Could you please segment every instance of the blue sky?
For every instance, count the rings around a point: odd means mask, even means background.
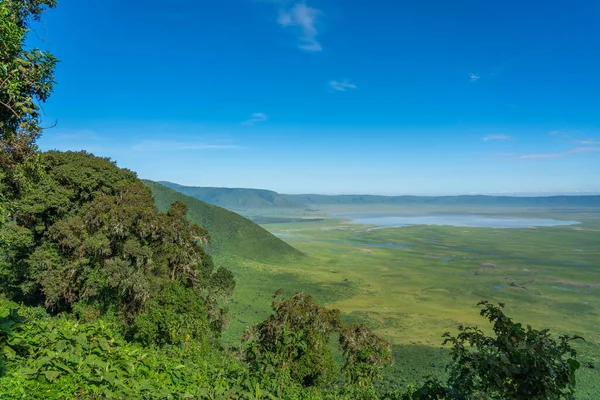
[[[59,123],[39,140],[41,149],[85,150],[111,158],[147,179],[172,181],[187,185],[266,188],[285,193],[344,193],[415,194],[600,192],[600,2],[595,0],[547,1],[490,1],[234,0],[205,1],[183,0],[108,0],[100,2],[64,0],[38,24],[32,43],[53,51],[60,60],[56,91],[44,108],[46,124]]]

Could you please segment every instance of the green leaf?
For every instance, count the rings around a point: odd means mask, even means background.
[[[115,383],[116,375],[114,372],[110,372],[104,376],[104,379],[111,384],[113,384]]]
[[[18,373],[25,375],[34,375],[38,374],[39,370],[37,369],[23,369],[18,371],[20,372]]]
[[[62,364],[56,364],[56,368],[57,367],[71,374],[73,374],[73,371],[67,366],[61,363]]]
[[[8,346],[4,346],[3,351],[7,359],[12,360],[16,358],[16,353],[12,348]]]
[[[49,382],[53,382],[60,374],[59,372],[55,371],[42,371],[46,378]]]
[[[105,351],[109,351],[111,350],[110,346],[108,342],[105,338],[100,338],[98,341],[101,348]]]
[[[567,363],[568,363],[571,370],[571,371],[575,371],[580,368],[581,365],[577,360],[570,358],[568,360],[567,358]]]

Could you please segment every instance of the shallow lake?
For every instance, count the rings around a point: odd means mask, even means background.
[[[386,227],[397,227],[415,225],[445,225],[461,227],[507,228],[547,227],[556,226],[563,226],[579,224],[579,221],[568,221],[543,218],[525,218],[494,216],[487,216],[467,214],[416,215],[400,214],[359,213],[334,213],[333,216],[343,218],[351,219],[350,223],[355,224],[372,225]]]
[[[270,233],[277,237],[291,237],[294,235],[289,233],[272,232]]]

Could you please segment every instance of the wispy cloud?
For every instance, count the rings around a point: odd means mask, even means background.
[[[336,80],[329,82],[329,84],[334,90],[341,91],[346,91],[350,89],[357,89],[356,85],[355,85],[351,83],[347,80],[339,81],[334,81]]]
[[[561,158],[578,155],[579,154],[591,153],[600,152],[600,147],[577,147],[563,152],[541,153],[536,153],[523,155],[518,158],[522,159],[542,159]]]
[[[163,152],[178,151],[201,150],[207,150],[230,149],[240,148],[240,146],[220,144],[212,144],[188,142],[167,141],[157,140],[144,140],[132,146],[132,150],[138,152]]]
[[[583,140],[575,140],[576,143],[583,146],[587,146],[600,145],[600,141],[599,140],[591,139],[585,139]]]
[[[252,126],[258,123],[264,122],[268,120],[268,116],[266,114],[262,113],[254,113],[250,116],[252,117],[241,124],[245,125]]]
[[[494,140],[510,140],[511,138],[511,136],[505,135],[489,135],[485,137],[481,140],[487,141]]]
[[[470,82],[474,83],[479,81],[482,78],[486,80],[495,78],[501,75],[506,67],[506,64],[502,64],[494,66],[490,69],[486,69],[485,71],[481,71],[477,73],[473,72],[469,73]]]
[[[279,25],[285,28],[291,28],[295,30],[298,36],[298,47],[303,50],[311,52],[319,52],[323,50],[321,45],[317,39],[318,32],[317,25],[317,19],[323,13],[319,10],[308,6],[303,2],[294,4],[290,7],[285,7],[283,2],[275,2],[281,5],[277,21]]]
[[[571,135],[571,132],[567,131],[558,130],[554,130],[554,131],[549,132],[549,135],[558,136],[562,136],[567,137]]]

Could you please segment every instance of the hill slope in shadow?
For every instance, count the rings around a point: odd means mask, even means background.
[[[153,181],[144,180],[145,185],[151,189],[156,205],[160,211],[166,211],[174,201],[179,200],[188,206],[188,219],[208,230],[212,242],[207,247],[210,253],[223,256],[232,255],[262,262],[274,262],[304,256],[301,252],[270,233],[255,223],[235,213],[222,208],[183,194]]]

